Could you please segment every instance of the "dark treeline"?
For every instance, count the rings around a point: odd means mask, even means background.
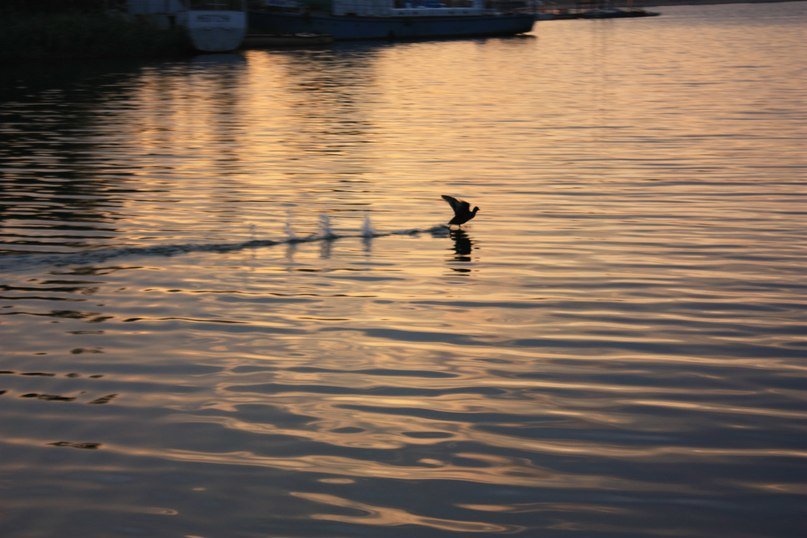
[[[111,8],[120,7],[125,4],[125,0],[11,0],[3,0],[0,3],[0,10],[4,9],[13,11],[31,13],[46,13],[77,12],[96,13],[101,12]]]
[[[75,58],[141,58],[185,54],[190,50],[189,40],[180,28],[159,28],[150,20],[127,16],[123,11],[114,9],[125,5],[125,0],[0,0],[0,11],[4,16],[4,26],[0,36],[0,62],[15,62],[31,60],[55,60]]]

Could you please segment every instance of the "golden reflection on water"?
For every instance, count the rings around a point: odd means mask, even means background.
[[[325,514],[320,513],[312,515],[313,519],[318,519],[366,525],[385,526],[415,525],[423,527],[431,527],[452,532],[471,533],[483,532],[488,533],[517,532],[523,529],[487,523],[478,523],[421,516],[402,510],[394,508],[375,506],[338,497],[333,495],[297,492],[291,492],[294,496],[330,506],[348,509],[359,514],[355,515]]]
[[[566,536],[690,535],[793,536],[805,489],[799,471],[807,454],[803,439],[804,199],[803,66],[790,60],[802,44],[803,6],[687,8],[650,20],[540,24],[538,38],[343,45],[319,50],[257,51],[122,68],[97,85],[74,80],[53,91],[33,89],[5,104],[0,185],[8,202],[0,205],[3,280],[0,287],[4,355],[0,364],[3,496],[12,500],[0,515],[0,534],[9,527],[30,536],[46,536],[53,525],[92,537],[102,527],[117,535],[324,535],[454,536],[473,533]],[[463,230],[428,232],[451,215],[440,194],[462,195],[482,209]],[[362,238],[365,216],[376,231],[402,234]],[[61,252],[66,258],[27,259],[34,252]],[[77,522],[72,510],[93,516]]]

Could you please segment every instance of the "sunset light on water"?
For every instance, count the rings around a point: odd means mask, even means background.
[[[756,538],[802,537],[807,496],[805,422],[806,199],[805,2],[665,8],[662,16],[638,20],[539,22],[531,35],[503,39],[346,43],[311,49],[254,50],[160,61],[25,69],[8,66],[0,100],[0,537],[431,537],[496,536],[614,538],[658,536]],[[462,229],[442,227],[453,215],[442,195],[461,197],[481,209]]]

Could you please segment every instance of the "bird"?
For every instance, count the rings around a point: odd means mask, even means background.
[[[479,209],[478,207],[474,207],[471,211],[471,206],[469,202],[446,195],[440,196],[451,206],[454,212],[454,217],[449,221],[449,225],[461,225],[474,218]]]

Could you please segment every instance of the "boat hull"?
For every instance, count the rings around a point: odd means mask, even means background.
[[[432,38],[515,35],[531,31],[535,21],[532,15],[518,14],[507,14],[444,16],[405,16],[383,17],[343,16],[308,14],[298,14],[250,11],[249,16],[250,31],[256,33],[307,33],[328,34],[337,40],[350,40],[383,39],[406,40]]]
[[[193,45],[196,50],[203,52],[223,52],[235,50],[240,46],[246,34],[247,22],[246,12],[242,11],[216,10],[190,10],[181,14],[180,23],[186,28]]]

